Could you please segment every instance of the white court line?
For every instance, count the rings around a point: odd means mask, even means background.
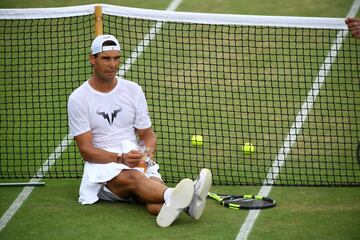
[[[151,28],[149,32],[144,38],[138,45],[136,49],[132,52],[131,57],[127,58],[125,62],[121,68],[119,70],[119,75],[124,77],[124,73],[131,68],[131,67],[136,61],[140,55],[144,52],[145,48],[147,48],[150,43],[150,41],[154,39],[155,38],[157,33],[161,30],[162,26],[162,22],[156,22],[155,26]],[[174,0],[166,9],[166,11],[175,11],[177,7],[181,4],[182,0]]]
[[[33,190],[35,186],[26,186],[28,187],[24,187],[22,191],[11,205],[3,215],[1,219],[0,220],[0,232],[1,232],[3,228],[4,228],[20,207],[23,203],[29,196]],[[42,167],[38,170],[37,175],[36,173],[37,178],[33,178],[29,181],[32,182],[39,182],[42,177],[44,172],[47,172],[54,163],[61,155],[61,154],[67,147],[71,142],[73,140],[70,140],[70,135],[66,136],[55,150],[44,163]]]
[[[132,53],[130,58],[126,59],[125,63],[120,67],[119,74],[122,75],[131,68],[131,66],[142,53],[149,44],[151,40],[155,38],[155,34],[159,31],[162,25],[157,23],[150,31],[150,33],[146,35],[144,39],[138,46],[136,50]],[[29,196],[33,190],[35,186],[28,186],[24,187],[22,191],[3,215],[0,220],[0,232],[4,229],[7,224],[11,219],[24,202]],[[38,170],[37,174],[37,178],[32,178],[29,182],[39,182],[42,177],[44,172],[45,174],[55,162],[61,155],[64,150],[71,144],[73,140],[72,141],[71,137],[69,133],[61,142],[55,150],[44,163],[42,167]],[[182,0],[173,0],[170,4],[166,9],[166,11],[175,11],[178,6],[182,3]]]
[[[303,104],[301,109],[297,115],[296,119],[290,130],[290,131],[284,142],[283,146],[280,150],[268,173],[258,194],[262,196],[268,196],[273,186],[269,186],[266,184],[272,184],[279,174],[281,168],[284,164],[288,154],[290,153],[292,147],[296,141],[298,135],[302,129],[302,127],[307,118],[309,112],[312,108],[314,104],[327,75],[331,68],[332,64],[336,59],[338,51],[341,48],[343,40],[347,37],[348,33],[346,30],[342,36],[342,31],[339,31],[336,38],[333,43],[330,51],[321,67],[317,77],[314,82],[312,88],[309,92],[306,100]],[[247,217],[240,230],[235,240],[243,240],[247,239],[261,210],[250,210]],[[347,16],[355,16],[360,6],[360,0],[355,0]]]

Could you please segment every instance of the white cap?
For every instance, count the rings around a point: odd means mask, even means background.
[[[106,51],[115,50],[120,51],[121,49],[120,45],[118,41],[114,36],[110,35],[98,35],[93,41],[91,47],[91,54],[94,55],[98,53]],[[103,43],[107,41],[112,41],[117,45],[111,46],[103,46]]]

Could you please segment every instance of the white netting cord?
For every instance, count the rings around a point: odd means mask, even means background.
[[[102,4],[104,14],[134,18],[168,22],[180,22],[204,24],[227,25],[265,26],[284,27],[312,28],[327,29],[347,29],[343,18],[325,18],[303,17],[268,16],[243,15],[225,14],[189,13],[191,12],[175,12],[124,7]],[[9,9],[0,9],[0,19],[32,19],[55,18],[78,16],[92,14],[94,13],[95,5],[87,5],[70,7],[50,8]]]

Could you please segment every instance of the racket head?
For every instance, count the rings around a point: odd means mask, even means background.
[[[255,195],[232,195],[227,197],[223,197],[221,201],[220,202],[221,205],[228,208],[237,209],[261,209],[274,207],[277,203],[272,199],[268,197],[259,196]]]

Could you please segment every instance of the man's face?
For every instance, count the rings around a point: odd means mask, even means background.
[[[120,52],[116,50],[110,50],[112,51],[107,51],[99,53],[96,57],[92,55],[90,55],[90,62],[93,66],[95,76],[106,82],[108,82],[112,81],[115,77],[119,67],[120,63]]]

